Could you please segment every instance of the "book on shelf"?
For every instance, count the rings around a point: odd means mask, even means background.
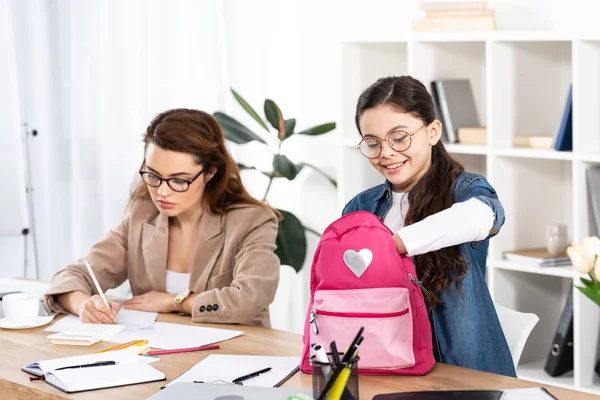
[[[477,127],[481,126],[479,119],[471,86],[470,79],[445,79],[431,81],[432,91],[434,95],[434,103],[438,103],[439,112],[442,124],[444,126],[445,138],[448,143],[456,143],[458,140],[458,129],[465,127]]]
[[[588,214],[589,234],[592,236],[599,236],[600,218],[600,166],[591,166],[586,169],[586,179],[588,199]]]
[[[485,126],[479,126],[477,127],[460,127],[457,134],[458,138],[458,142],[463,144],[482,145],[486,145],[487,141],[486,139],[487,135],[487,130]]]
[[[424,17],[413,20],[412,25],[413,32],[443,32],[452,31],[456,32],[477,31],[488,31],[496,29],[495,16],[495,10],[488,8],[486,2],[472,1],[457,1],[453,2],[433,1],[422,1],[419,6],[423,12]]]
[[[434,0],[430,1],[420,1],[420,8],[426,12],[445,11],[459,11],[478,10],[487,9],[487,1],[437,1]]]
[[[428,17],[416,19],[412,21],[412,30],[415,32],[460,32],[483,31],[492,31],[496,29],[495,17],[493,16],[484,16],[478,17],[474,16],[460,17],[456,17],[452,18],[448,17]]]
[[[555,140],[553,144],[554,149],[558,151],[572,151],[572,84],[571,84],[568,91],[562,117],[558,128],[556,133]]]
[[[553,149],[553,138],[549,136],[515,136],[513,139],[513,147],[523,147],[543,149]]]
[[[519,264],[524,264],[542,267],[554,267],[571,265],[571,261],[566,253],[567,252],[556,255],[550,254],[546,248],[533,248],[529,249],[521,249],[504,252],[503,255],[507,261]]]
[[[544,369],[550,376],[555,377],[562,375],[574,369],[573,336],[573,285],[571,285],[565,304],[562,311],[548,355]]]

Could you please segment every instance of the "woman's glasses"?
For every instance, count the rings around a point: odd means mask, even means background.
[[[151,172],[145,171],[139,171],[140,174],[143,181],[149,186],[157,188],[161,186],[162,182],[167,182],[167,184],[173,191],[178,192],[184,192],[188,190],[190,185],[204,172],[205,168],[203,168],[199,173],[190,180],[180,179],[182,178],[170,178],[166,179],[162,178],[155,174]]]
[[[386,136],[385,140],[392,149],[398,152],[402,152],[408,150],[412,143],[412,137],[428,124],[425,124],[412,132],[408,132],[401,130],[396,130],[391,132]],[[382,142],[379,138],[371,137],[366,137],[361,140],[357,147],[364,156],[370,159],[377,158],[381,155],[382,149]]]

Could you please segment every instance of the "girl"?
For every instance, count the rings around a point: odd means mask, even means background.
[[[359,150],[386,179],[385,183],[360,193],[345,206],[343,214],[361,210],[374,213],[395,233],[393,237],[399,252],[412,257],[423,285],[426,302],[428,306],[433,337],[434,357],[440,362],[516,377],[510,352],[496,313],[485,279],[486,261],[489,239],[497,233],[504,222],[504,211],[496,193],[484,177],[465,172],[462,166],[449,156],[440,140],[443,125],[436,119],[432,99],[422,83],[409,76],[381,78],[361,94],[356,107],[355,122],[362,139],[358,146]]]
[[[103,290],[114,288],[129,279],[134,297],[121,305],[128,309],[161,312],[180,312],[190,314],[193,322],[256,324],[270,326],[268,307],[274,298],[279,278],[279,258],[274,254],[278,219],[273,209],[251,197],[242,184],[236,164],[225,147],[224,136],[216,120],[204,111],[176,109],[161,113],[152,121],[144,136],[145,156],[140,172],[142,180],[132,195],[123,221],[92,248],[87,258]],[[51,310],[79,315],[84,323],[113,323],[120,306],[114,302],[105,307],[83,263],[77,261],[55,275],[45,299]]]

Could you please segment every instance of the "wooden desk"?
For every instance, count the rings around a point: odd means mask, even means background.
[[[166,382],[158,382],[80,393],[69,395],[62,392],[41,381],[29,381],[29,375],[19,369],[23,366],[34,361],[83,354],[110,347],[112,343],[104,342],[98,343],[90,348],[58,346],[51,345],[46,337],[49,333],[43,331],[44,327],[25,331],[0,330],[0,399],[5,400],[23,400],[44,399],[48,400],[71,399],[109,399],[114,400],[145,399],[158,391]],[[501,376],[442,364],[438,364],[427,376],[417,377],[361,376],[359,382],[361,400],[371,400],[374,394],[418,390],[481,389],[500,389],[541,386],[536,383]],[[295,334],[258,327],[230,325],[206,325],[213,327],[246,331],[244,335],[222,343],[220,350],[164,355],[160,356],[161,360],[151,364],[166,374],[169,382],[190,368],[210,353],[297,356],[301,354],[302,346],[301,336]],[[580,400],[597,398],[597,396],[553,387],[546,386],[559,400]],[[298,373],[283,385],[288,387],[311,388],[311,375]],[[189,318],[173,315],[159,315],[159,321],[192,324]]]

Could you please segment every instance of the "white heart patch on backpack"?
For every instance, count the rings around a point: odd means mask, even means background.
[[[357,252],[351,249],[347,250],[343,253],[343,258],[344,262],[349,269],[359,278],[366,270],[369,266],[373,258],[373,254],[371,250],[365,248]]]

